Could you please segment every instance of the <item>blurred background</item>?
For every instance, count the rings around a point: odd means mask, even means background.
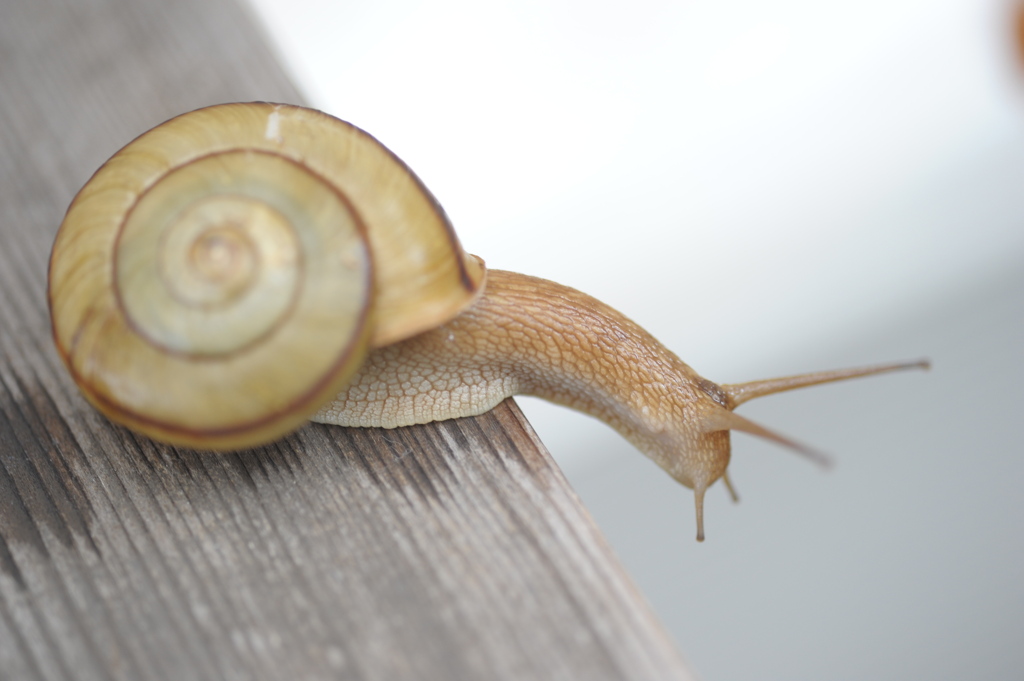
[[[707,542],[696,544],[692,497],[608,428],[589,418],[524,397],[520,404],[693,666],[705,679],[1024,679],[1024,453],[1021,446],[1024,366],[1024,69],[1017,45],[1017,6],[1003,0],[752,0],[607,2],[602,0],[250,0],[309,103],[367,129],[408,162],[446,207],[466,248],[492,266],[550,278],[593,294],[641,323],[703,375],[718,383],[928,356],[934,370],[885,376],[772,397],[742,407],[741,413],[834,455],[838,466],[825,473],[785,450],[735,434],[730,472],[743,500],[734,506],[719,484],[707,495]]]

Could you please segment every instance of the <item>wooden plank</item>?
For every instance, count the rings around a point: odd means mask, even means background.
[[[85,404],[63,370],[50,341],[45,299],[46,262],[55,230],[72,196],[101,162],[133,136],[177,113],[224,100],[300,101],[244,9],[227,0],[4,0],[0,29],[0,679],[283,679],[287,678],[420,679],[689,679],[674,648],[513,401],[482,417],[396,430],[351,430],[313,425],[277,444],[238,454],[212,455],[161,446],[112,425]]]

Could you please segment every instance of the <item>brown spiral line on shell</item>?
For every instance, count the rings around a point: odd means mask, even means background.
[[[311,400],[321,393],[351,359],[356,347],[355,342],[349,342],[320,380],[310,385],[305,391],[283,406],[256,419],[221,428],[190,428],[160,420],[131,409],[94,391],[90,391],[91,399],[103,405],[107,411],[121,414],[128,419],[170,433],[196,439],[204,437],[229,437],[259,428],[297,410],[311,411]],[[210,354],[183,352],[169,347],[155,338],[139,325],[127,309],[119,287],[113,287],[116,308],[132,331],[154,346],[171,355],[194,362],[217,361],[243,353],[264,341],[290,319],[302,294],[303,284],[300,278],[285,310],[265,332],[226,353]],[[196,157],[183,164],[170,169],[163,176],[182,170],[199,161],[220,155],[241,152],[275,157],[293,165],[301,171],[309,174],[329,190],[349,212],[363,241],[368,244],[367,229],[362,217],[350,200],[339,188],[307,165],[285,155],[265,150],[245,148],[230,148]],[[140,193],[122,219],[114,243],[114,257],[110,259],[111,280],[116,282],[117,255],[124,229],[140,200],[159,182],[162,176]],[[65,364],[78,384],[84,384],[83,378],[69,358],[74,354],[79,337],[79,330],[66,351],[57,340],[54,332],[54,340]],[[363,284],[371,291],[375,273],[372,258],[369,258]],[[371,308],[369,304],[362,307],[358,320],[358,327],[364,327],[368,322]],[[301,272],[306,266],[305,255],[300,248],[298,266]],[[458,243],[453,230],[449,227],[449,233],[453,243]],[[464,280],[469,281],[460,260],[460,269]],[[88,313],[84,322],[88,322],[92,315]],[[52,295],[48,286],[48,298]]]
[[[234,153],[244,153],[262,155],[282,160],[313,177],[332,192],[353,216],[355,224],[364,242],[368,242],[367,229],[362,217],[345,194],[327,179],[304,163],[285,155],[266,150],[246,148],[229,148],[192,158],[187,162],[170,169],[140,193],[122,219],[115,238],[110,266],[111,270],[111,281],[117,282],[118,253],[125,227],[140,202],[164,177],[207,159]],[[288,321],[302,292],[301,278],[285,311],[271,327],[245,344],[238,346],[228,353],[210,354],[184,352],[167,346],[138,325],[134,317],[128,313],[120,287],[114,286],[114,296],[117,308],[133,331],[153,345],[172,355],[195,361],[212,361],[244,352],[262,342]],[[304,255],[300,249],[298,266],[301,272],[306,266]],[[460,258],[459,265],[463,281],[467,278],[464,266]],[[371,258],[369,276],[372,283],[374,271]],[[453,231],[449,230],[454,243],[458,243]]]

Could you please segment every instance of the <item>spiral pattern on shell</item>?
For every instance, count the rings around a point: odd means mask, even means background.
[[[472,302],[483,284],[483,263],[463,253],[443,212],[413,173],[375,139],[355,127],[320,112],[293,106],[256,103],[215,106],[179,116],[137,138],[101,167],[73,201],[55,242],[50,265],[49,295],[54,337],[60,354],[85,396],[107,416],[158,439],[209,449],[233,449],[269,441],[293,429],[342,388],[371,346],[404,338],[447,321]]]

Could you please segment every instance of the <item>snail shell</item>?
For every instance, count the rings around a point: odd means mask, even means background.
[[[445,214],[417,177],[394,155],[364,131],[318,111],[292,106],[253,103],[215,106],[179,116],[137,138],[104,164],[74,199],[58,232],[50,260],[49,296],[54,338],[60,355],[87,399],[108,417],[157,439],[206,449],[235,449],[269,441],[294,429],[344,386],[371,347],[392,343],[443,323],[471,304],[483,288],[483,262],[464,253]]]

